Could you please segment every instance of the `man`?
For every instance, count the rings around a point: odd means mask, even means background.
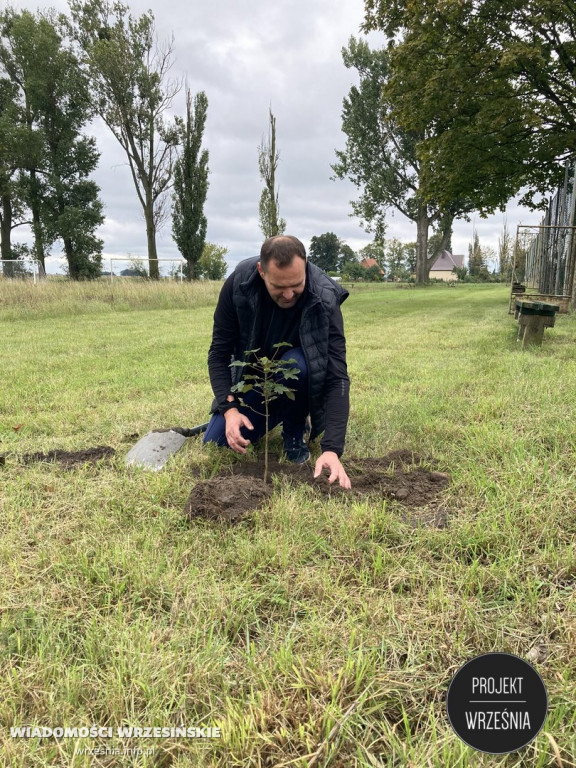
[[[304,245],[296,237],[280,235],[265,240],[259,256],[241,262],[223,286],[215,312],[212,342],[208,357],[210,379],[215,398],[212,417],[203,442],[213,442],[244,454],[249,443],[264,436],[265,424],[256,400],[252,405],[253,391],[243,396],[244,406],[231,391],[235,375],[230,367],[231,359],[245,360],[245,351],[259,349],[259,355],[280,356],[275,344],[287,341],[292,347],[281,357],[297,360],[295,366],[300,371],[296,385],[290,380],[287,384],[295,390],[293,401],[283,396],[272,402],[269,429],[282,422],[285,454],[289,461],[301,464],[311,458],[304,437],[308,413],[311,421],[310,440],[324,433],[321,443],[322,453],[315,465],[314,477],[318,477],[325,468],[329,471],[329,483],[337,481],[343,488],[350,488],[350,481],[340,461],[344,446],[349,409],[349,379],[347,374],[345,341],[340,306],[349,294],[307,260]]]

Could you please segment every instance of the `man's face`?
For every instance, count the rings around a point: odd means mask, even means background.
[[[264,282],[268,292],[273,301],[280,307],[285,309],[294,307],[305,289],[306,275],[306,261],[297,255],[292,258],[291,264],[280,268],[272,258],[264,271],[260,262],[257,263],[258,271]]]

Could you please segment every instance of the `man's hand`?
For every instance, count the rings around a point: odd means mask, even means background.
[[[252,431],[253,426],[249,419],[238,411],[236,408],[231,408],[224,413],[226,425],[225,434],[228,445],[234,451],[242,454],[246,453],[246,446],[250,445],[250,440],[243,437],[240,430],[243,426]]]
[[[319,477],[324,469],[328,469],[330,473],[328,480],[330,484],[338,480],[340,486],[346,489],[351,489],[351,483],[337,454],[330,451],[325,451],[317,460],[315,465],[314,478]]]

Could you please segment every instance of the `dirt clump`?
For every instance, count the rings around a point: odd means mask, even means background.
[[[241,517],[247,512],[252,511],[262,506],[272,496],[272,486],[264,484],[262,480],[253,477],[228,475],[216,477],[206,481],[200,482],[194,487],[185,505],[184,512],[190,519],[201,518],[231,522]]]

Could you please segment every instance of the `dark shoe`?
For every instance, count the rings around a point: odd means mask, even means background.
[[[310,459],[310,452],[303,438],[304,437],[296,438],[288,438],[284,437],[284,450],[287,460],[292,463],[299,464],[304,463]]]

